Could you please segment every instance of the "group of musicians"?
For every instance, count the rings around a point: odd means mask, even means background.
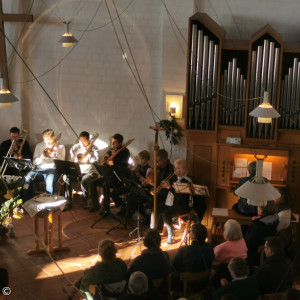
[[[127,211],[133,212],[137,210],[150,221],[150,227],[154,227],[153,216],[153,197],[154,175],[149,165],[150,155],[146,150],[140,152],[138,156],[140,163],[134,170],[130,169],[128,163],[130,152],[126,147],[129,143],[123,144],[123,136],[119,134],[112,135],[111,148],[105,155],[104,164],[95,171],[95,166],[91,163],[99,163],[99,150],[94,143],[98,135],[91,138],[88,132],[84,131],[79,134],[79,142],[70,148],[70,160],[78,163],[82,166],[80,178],[64,175],[58,176],[55,167],[54,159],[65,160],[65,147],[59,141],[60,135],[56,137],[52,129],[47,129],[42,132],[43,141],[36,145],[33,158],[27,141],[19,138],[20,130],[14,127],[9,130],[11,138],[0,145],[0,152],[1,164],[4,164],[3,157],[8,156],[12,157],[33,159],[34,168],[26,174],[22,174],[25,178],[25,183],[23,189],[23,202],[33,197],[33,186],[34,182],[46,181],[46,192],[52,195],[55,190],[55,186],[58,181],[65,185],[65,196],[67,200],[66,209],[72,209],[72,192],[71,183],[80,180],[84,201],[84,208],[89,208],[90,212],[98,211],[100,207],[97,187],[101,186],[103,190],[103,203],[101,213],[105,216],[110,215],[110,199],[114,201],[116,206],[126,207]],[[158,227],[164,222],[167,226],[168,238],[167,243],[172,243],[173,236],[172,225],[172,217],[185,213],[193,208],[201,221],[206,208],[205,199],[201,198],[196,201],[192,195],[176,193],[172,183],[177,182],[191,184],[191,179],[186,176],[187,170],[186,161],[182,159],[176,160],[173,167],[170,161],[166,150],[160,148],[157,155],[157,203]],[[17,170],[7,168],[4,174],[20,175]],[[121,196],[126,194],[126,202]]]

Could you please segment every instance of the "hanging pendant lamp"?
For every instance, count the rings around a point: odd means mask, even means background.
[[[7,87],[7,83],[6,78],[2,77],[0,77],[0,107],[5,108],[10,106],[11,104],[11,103],[19,101],[10,91]]]
[[[258,206],[265,206],[267,203],[267,201],[279,199],[281,195],[278,190],[271,185],[262,175],[263,167],[263,163],[264,159],[257,158],[256,171],[256,175],[251,179],[245,183],[235,190],[235,194],[243,198],[246,198],[249,205]]]
[[[70,22],[64,22],[65,25],[66,23],[66,31],[61,37],[58,42],[62,44],[62,47],[67,48],[72,47],[73,45],[73,43],[78,43],[78,40],[74,37],[72,35],[69,31],[69,26]]]
[[[263,104],[262,102],[259,106],[249,113],[250,116],[259,118],[258,119],[258,123],[271,123],[272,119],[280,117],[280,115],[272,106],[268,101],[269,101],[269,95],[268,91],[264,91],[264,97]]]

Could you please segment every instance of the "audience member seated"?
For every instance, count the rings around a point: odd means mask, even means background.
[[[258,207],[258,215],[253,221],[251,225],[248,229],[244,237],[248,250],[248,262],[252,265],[259,265],[259,260],[258,247],[264,244],[266,238],[270,236],[274,236],[277,234],[278,216],[275,212],[276,211],[275,202],[273,201],[268,201],[266,206],[262,207]]]
[[[236,204],[234,204],[232,208],[236,210],[239,213],[245,215],[252,216],[256,216],[257,214],[257,207],[255,206],[249,205],[246,198],[240,198]],[[241,178],[238,184],[235,188],[235,190],[248,181],[254,177],[256,173],[256,161],[252,161],[248,166],[248,171],[250,175],[251,176],[247,177]],[[237,196],[235,193],[234,194]]]
[[[213,263],[214,268],[216,272],[214,276],[214,284],[217,288],[221,278],[225,278],[228,280],[232,279],[227,267],[230,260],[235,257],[247,258],[247,247],[244,239],[242,233],[241,226],[236,220],[228,219],[224,226],[224,232],[223,236],[226,241],[218,245],[214,249],[214,253],[215,257]]]
[[[221,282],[222,287],[219,288],[216,292],[216,298],[220,300],[223,295],[232,294],[236,296],[240,300],[256,300],[259,296],[259,289],[257,281],[254,277],[248,277],[249,273],[249,269],[248,264],[246,260],[242,258],[236,257],[237,258],[232,258],[228,265],[229,271],[233,279],[230,283],[226,279],[222,279]]]
[[[289,260],[284,257],[283,250],[283,243],[279,237],[267,237],[264,248],[266,258],[256,271],[254,275],[259,285],[260,292],[262,295],[268,293],[277,293],[282,292],[291,287],[293,283],[293,273],[292,266]]]
[[[190,236],[192,241],[191,245],[180,247],[174,257],[171,261],[172,273],[172,290],[182,290],[182,283],[180,279],[179,274],[183,272],[199,272],[203,271],[210,270],[214,257],[213,249],[211,244],[205,242],[207,235],[207,231],[206,227],[199,223],[192,225]],[[208,277],[200,282],[192,282],[188,283],[188,288],[192,291],[197,291],[201,290],[207,286],[209,279]]]
[[[133,273],[132,273],[129,279],[128,286],[129,290],[127,294],[122,296],[117,299],[119,300],[158,300],[162,299],[157,292],[153,289],[149,289],[148,280],[147,276],[142,272],[138,271]]]
[[[150,285],[152,279],[162,278],[166,278],[170,271],[170,263],[168,253],[163,251],[160,249],[161,241],[161,237],[158,231],[153,229],[149,229],[144,238],[144,244],[147,249],[143,250],[141,254],[137,257],[134,260],[128,271],[128,277],[133,273],[137,271],[143,272],[148,278]]]
[[[149,164],[150,157],[150,153],[146,150],[144,150],[139,153],[138,154],[139,164],[136,166],[135,170],[135,174],[139,182],[143,182],[145,180],[147,172],[148,169],[151,168]]]
[[[93,298],[89,291],[89,285],[96,285],[100,286],[104,284],[121,282],[122,280],[126,280],[127,274],[127,267],[124,261],[116,257],[117,250],[113,241],[109,239],[104,239],[99,244],[98,251],[102,261],[97,263],[96,265],[84,271],[84,273],[81,279],[75,283],[76,287],[86,294],[88,300],[92,300]],[[68,291],[68,295],[73,295],[75,292],[75,290],[71,291]]]
[[[281,197],[275,201],[276,205],[276,210],[279,217],[279,222],[277,226],[277,230],[278,232],[281,230],[288,228],[290,225],[292,211],[293,201],[292,195],[287,187],[279,187],[278,189],[281,195]]]

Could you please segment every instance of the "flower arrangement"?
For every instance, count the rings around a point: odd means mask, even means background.
[[[179,124],[176,121],[175,117],[171,116],[166,120],[161,120],[159,123],[159,127],[164,129],[165,130],[166,138],[169,139],[170,139],[170,143],[174,145],[178,144],[183,136],[183,130]]]
[[[19,199],[22,188],[23,178],[21,178],[15,181],[9,181],[4,183],[0,180],[0,190],[3,191],[0,195],[0,201],[1,205],[0,212],[0,237],[4,236],[8,231],[9,226],[12,222],[12,215],[19,217],[18,207],[22,204],[22,199]]]

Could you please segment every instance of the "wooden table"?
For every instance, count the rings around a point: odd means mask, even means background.
[[[212,215],[213,219],[212,228],[212,235],[222,235],[223,233],[224,225],[227,220],[232,219],[236,220],[237,221],[242,225],[251,225],[252,221],[251,217],[245,216],[238,213],[234,210],[233,209],[221,208],[213,208]]]
[[[70,249],[67,247],[63,247],[62,244],[62,213],[61,211],[56,209],[57,210],[45,210],[41,211],[43,212],[42,217],[40,217],[37,215],[33,218],[35,218],[34,223],[35,221],[35,248],[32,250],[28,251],[28,254],[32,254],[45,253],[47,252],[45,248],[46,247],[48,248],[50,253],[52,253],[58,251],[65,251]],[[58,247],[54,247],[53,235],[54,233],[53,218],[54,214],[57,214],[58,226],[57,230],[58,232]],[[39,242],[39,220],[43,218],[44,230],[44,237],[43,242],[44,244],[43,249],[40,249]]]

